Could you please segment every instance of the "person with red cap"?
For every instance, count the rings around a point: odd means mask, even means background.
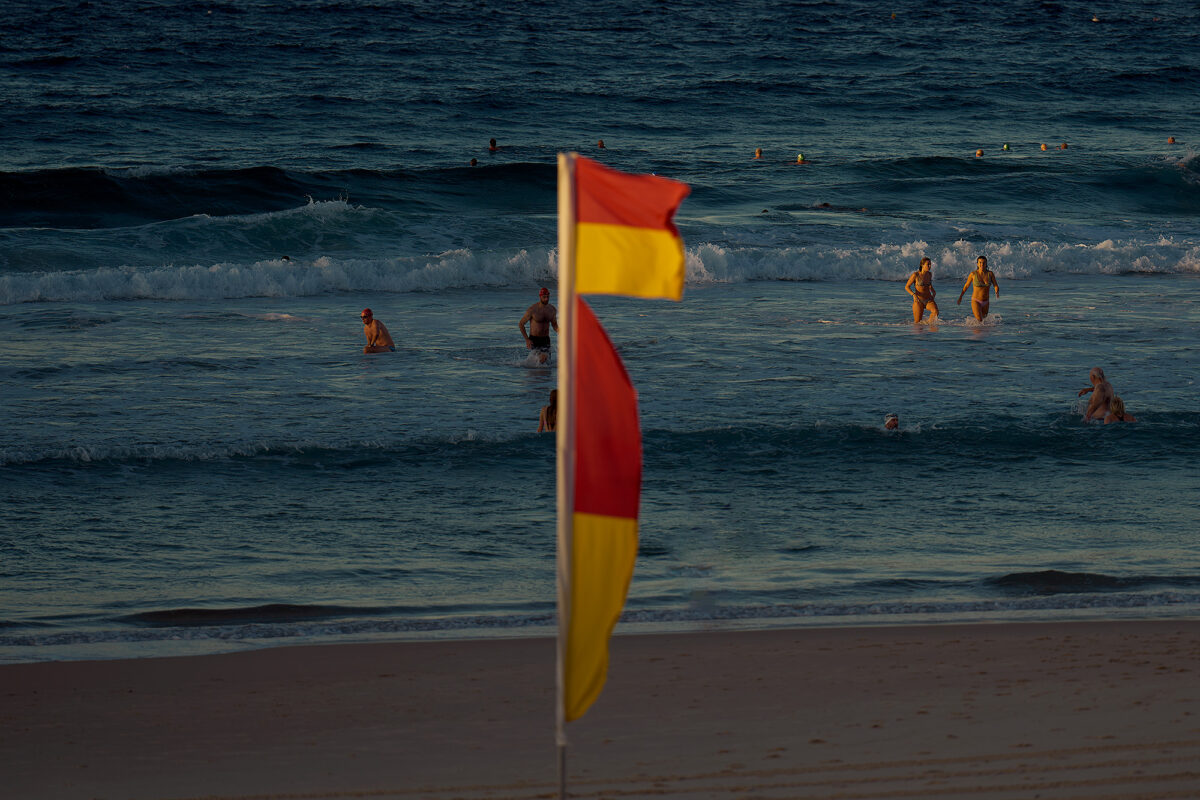
[[[363,350],[364,354],[387,352],[394,352],[396,348],[393,340],[383,323],[373,318],[373,314],[370,308],[364,308],[361,313],[361,319],[363,323],[367,344]]]
[[[557,314],[555,307],[549,303],[550,295],[548,288],[542,287],[539,292],[539,301],[529,307],[519,322],[519,327],[528,349],[536,352],[538,364],[544,364],[549,360],[551,343],[550,336],[550,328],[558,333]],[[528,334],[525,326],[529,323]]]

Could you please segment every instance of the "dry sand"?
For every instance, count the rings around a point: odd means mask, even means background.
[[[616,637],[607,689],[585,718],[569,726],[572,797],[763,798],[1199,798],[1200,790],[1200,620],[814,629]],[[554,644],[550,639],[295,646],[214,656],[0,666],[0,796],[17,800],[89,798],[536,798],[556,794],[553,707]]]

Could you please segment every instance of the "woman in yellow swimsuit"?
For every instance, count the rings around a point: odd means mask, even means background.
[[[999,298],[999,288],[994,274],[987,266],[987,257],[980,256],[977,260],[977,269],[968,275],[957,302],[961,305],[961,300],[968,287],[973,287],[972,310],[975,317],[978,321],[982,322],[989,312],[989,304],[988,289],[989,285],[994,289],[996,298]]]
[[[905,286],[905,290],[913,297],[913,315],[915,324],[920,324],[926,308],[930,308],[930,319],[932,324],[939,317],[939,311],[934,298],[937,294],[932,285],[931,261],[927,256],[920,260],[919,269],[911,274]]]

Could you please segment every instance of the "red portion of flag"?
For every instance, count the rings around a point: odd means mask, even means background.
[[[577,327],[576,332],[575,385],[575,512],[636,519],[638,515],[642,459],[637,394],[608,336],[588,305],[581,298],[576,298]]]
[[[580,155],[575,162],[576,202],[576,222],[581,223],[597,223],[666,230],[679,237],[672,219],[677,208],[691,190],[687,184],[653,175],[623,173],[609,168]]]

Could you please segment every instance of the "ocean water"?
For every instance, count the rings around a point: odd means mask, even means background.
[[[645,456],[640,554],[621,631],[1200,614],[1200,405],[1197,401],[1200,253],[1200,7],[1186,2],[949,6],[922,1],[768,4],[574,2],[495,5],[461,2],[79,2],[54,7],[18,0],[6,6],[0,61],[0,662],[154,655],[353,639],[552,634],[554,610],[554,440],[535,429],[557,370],[530,364],[515,325],[541,285],[556,285],[555,153],[573,149],[620,169],[669,175],[693,186],[676,219],[688,251],[684,302],[592,298],[640,393]],[[1101,365],[1138,423],[1085,426],[1077,392]],[[983,325],[954,300],[977,255],[987,255],[1002,290]],[[904,282],[924,254],[932,258],[942,320],[914,326]],[[358,311],[368,305],[392,331],[398,352],[366,357]],[[900,431],[882,430],[885,412],[899,413]]]

